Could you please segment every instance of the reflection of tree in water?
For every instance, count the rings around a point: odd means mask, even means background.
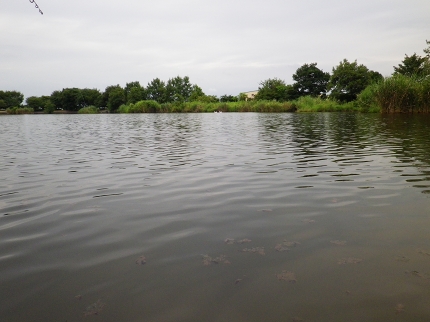
[[[387,134],[387,140],[391,140],[394,146],[393,152],[399,157],[401,162],[414,162],[418,161],[423,163],[427,166],[430,165],[430,137],[429,133],[430,125],[430,115],[426,114],[403,114],[385,115],[380,116]]]
[[[192,163],[194,161],[196,154],[195,152],[199,150],[197,138],[202,130],[201,118],[191,115],[185,114],[183,115],[164,115],[158,118],[153,125],[153,134],[152,143],[156,145],[152,150],[155,154],[156,162],[168,165],[169,167],[174,166],[178,166]]]
[[[408,178],[407,182],[430,181],[430,137],[427,132],[430,127],[430,115],[394,115],[343,113],[320,113],[298,114],[281,114],[269,115],[261,114],[258,119],[259,125],[260,147],[264,149],[268,154],[275,155],[280,158],[287,153],[290,157],[290,163],[297,164],[297,168],[324,167],[329,167],[331,163],[341,170],[346,166],[357,165],[375,161],[379,158],[397,157],[398,166],[417,167],[421,174],[416,178]],[[428,193],[430,193],[430,185],[425,185],[418,183],[414,187],[429,188]],[[346,173],[345,175],[352,175],[355,173]],[[401,176],[408,176],[408,174],[401,174]]]

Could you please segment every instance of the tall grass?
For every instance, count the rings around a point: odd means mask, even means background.
[[[373,84],[368,87],[358,96],[357,103],[359,106],[372,108],[379,107],[382,113],[430,113],[430,77],[424,78],[410,77],[399,74],[387,78],[375,84]]]
[[[350,112],[359,111],[356,106],[352,103],[340,103],[334,100],[329,99],[325,99],[317,97],[304,96],[299,98],[292,103],[297,107],[297,112]]]
[[[11,108],[7,108],[6,111],[7,114],[34,114],[34,112],[33,108],[25,107],[13,107]]]
[[[295,106],[290,102],[262,101],[251,101],[229,102],[199,102],[199,101],[175,103],[168,103],[160,104],[154,101],[140,101],[134,104],[121,105],[117,112],[122,113],[202,113],[225,112],[291,112],[295,111]]]
[[[78,114],[95,114],[99,113],[99,109],[97,107],[90,105],[92,106],[89,106],[82,108],[78,110]]]

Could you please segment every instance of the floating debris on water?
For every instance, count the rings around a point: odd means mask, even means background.
[[[235,244],[235,243],[239,244],[248,243],[252,241],[253,240],[251,240],[247,238],[236,241],[235,239],[230,238],[226,238],[224,241],[224,243],[229,244]]]
[[[303,220],[302,221],[302,222],[307,223],[315,223],[315,220],[311,219],[305,219]]]
[[[418,253],[423,255],[430,256],[430,252],[421,250],[419,250]]]
[[[234,282],[235,285],[241,282],[243,280],[241,279],[236,279],[235,284]]]
[[[245,248],[239,251],[244,252],[246,252],[257,253],[261,255],[265,255],[265,252],[264,247],[256,247],[252,248]]]
[[[216,264],[220,263],[227,264],[231,264],[231,262],[227,260],[225,255],[221,255],[217,257],[213,258],[207,255],[203,255],[203,264],[204,266],[208,266],[212,264]]]
[[[405,271],[405,274],[408,274],[413,275],[420,278],[426,279],[430,279],[430,278],[428,274],[424,274],[419,272],[415,270],[411,271]]]
[[[338,260],[338,264],[356,264],[362,262],[362,259],[358,258],[351,257],[347,258],[343,258]]]
[[[290,249],[290,247],[295,247],[298,245],[300,245],[300,242],[294,241],[290,241],[284,240],[282,243],[278,244],[274,247],[276,251],[281,252],[285,251],[289,251]]]
[[[396,259],[396,261],[401,262],[409,262],[410,259],[408,257],[404,256],[397,256]]]
[[[134,262],[139,265],[143,265],[146,264],[146,258],[145,256],[141,256]]]
[[[286,247],[282,244],[278,244],[274,247],[276,251],[281,252],[288,251],[291,249],[287,247]]]
[[[342,246],[346,245],[347,242],[345,241],[337,240],[333,240],[329,242],[335,245]]]
[[[283,270],[282,273],[276,275],[278,279],[279,280],[283,280],[292,283],[296,283],[296,278],[294,273],[289,271]]]
[[[395,308],[395,313],[398,314],[402,312],[404,312],[404,305],[402,304],[397,304]]]
[[[283,245],[287,246],[288,247],[296,247],[296,246],[301,244],[300,242],[294,241],[288,241],[284,240]]]
[[[94,315],[98,315],[103,309],[105,305],[105,303],[104,303],[99,299],[94,303],[87,307],[87,308],[84,313],[84,317]]]
[[[270,209],[262,209],[258,211],[265,212],[271,212],[274,210]]]

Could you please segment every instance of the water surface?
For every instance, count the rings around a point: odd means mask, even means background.
[[[428,321],[430,316],[430,135],[430,118],[424,115],[290,114],[223,113],[218,114],[90,115],[34,115],[0,116],[0,321],[289,321],[293,319],[307,321]],[[143,255],[147,263],[138,262]]]

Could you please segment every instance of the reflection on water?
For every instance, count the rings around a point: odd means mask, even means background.
[[[0,117],[0,299],[0,321],[80,321],[84,319],[110,321],[428,321],[430,314],[430,245],[429,232],[430,154],[429,117],[421,115],[297,114],[222,114],[90,115],[33,115]]]

